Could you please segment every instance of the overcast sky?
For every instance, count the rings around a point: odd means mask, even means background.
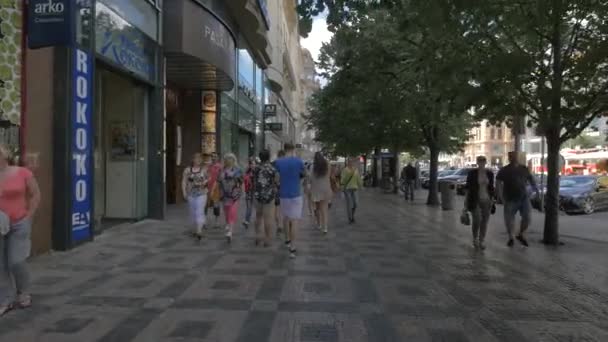
[[[313,24],[312,30],[308,38],[301,40],[301,45],[306,48],[310,51],[315,61],[319,61],[318,60],[319,53],[322,46],[323,42],[329,42],[333,34],[327,30],[326,20],[324,15],[318,17],[314,19]]]

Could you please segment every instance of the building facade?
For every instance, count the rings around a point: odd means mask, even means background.
[[[508,164],[508,152],[512,150],[514,146],[513,136],[510,129],[506,124],[492,125],[486,120],[483,120],[478,126],[471,129],[469,133],[469,138],[465,145],[464,152],[461,153],[456,164],[463,166],[474,165],[476,162],[476,157],[481,155],[486,156],[489,166],[495,166],[499,167]]]
[[[300,97],[300,74],[301,64],[299,27],[295,1],[269,0],[268,7],[271,18],[277,18],[271,21],[269,35],[272,47],[272,62],[266,71],[268,80],[268,90],[266,94],[266,104],[277,104],[277,115],[266,119],[266,123],[276,123],[282,126],[282,130],[266,131],[265,136],[265,145],[274,157],[286,142],[300,144],[298,131],[302,111]]]
[[[301,89],[300,96],[300,107],[305,116],[309,115],[308,107],[308,103],[314,93],[320,90],[321,86],[317,76],[314,60],[310,52],[306,49],[302,49],[301,54],[302,66],[300,76]],[[307,159],[312,159],[315,152],[321,151],[322,147],[316,140],[316,133],[314,129],[309,129],[305,119],[300,121],[299,128],[302,147],[302,156]]]
[[[185,0],[165,1],[165,28],[166,83],[167,87],[166,98],[166,181],[167,203],[172,204],[182,202],[180,185],[184,168],[188,166],[194,152],[202,152],[207,157],[216,154],[221,156],[233,152],[242,166],[263,146],[262,112],[264,104],[264,71],[271,62],[271,49],[268,38],[270,20],[264,1],[233,1],[209,0],[205,1]]]

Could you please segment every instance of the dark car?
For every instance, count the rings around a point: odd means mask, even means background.
[[[437,175],[438,181],[439,181],[443,178],[452,174],[458,170],[440,170],[442,171],[438,171],[438,177]],[[424,189],[428,189],[430,185],[429,186],[430,180],[430,172],[429,175],[426,177],[425,178],[421,178],[421,185]]]
[[[560,178],[559,199],[560,210],[568,214],[581,213],[590,214],[598,210],[608,209],[608,176],[598,176],[591,175],[587,176],[568,176]],[[532,196],[532,205],[537,209],[541,208],[540,200],[540,196]]]
[[[469,172],[475,168],[462,168],[457,170],[452,174],[448,176],[442,178],[442,181],[448,181],[456,183],[456,191],[458,195],[465,195],[466,191],[466,180]]]

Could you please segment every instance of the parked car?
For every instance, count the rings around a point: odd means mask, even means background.
[[[475,168],[462,168],[457,170],[452,174],[441,179],[443,181],[450,181],[456,183],[456,191],[458,195],[465,195],[466,191],[466,180],[469,172]]]
[[[438,181],[439,181],[444,177],[446,177],[452,174],[458,170],[440,170],[442,171],[438,171]],[[428,189],[430,185],[429,186],[430,178],[430,172],[428,176],[424,178],[421,177],[421,185],[424,189]]]
[[[568,214],[581,213],[590,214],[598,210],[608,209],[608,176],[584,175],[586,176],[565,176],[560,179],[559,196],[559,205],[561,210]],[[531,198],[532,206],[537,209],[541,209],[541,195],[535,195]],[[545,193],[545,191],[540,192]]]

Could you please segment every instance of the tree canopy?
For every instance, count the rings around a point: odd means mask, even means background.
[[[517,118],[526,118],[529,125],[546,138],[548,149],[548,175],[544,243],[559,244],[558,224],[559,156],[561,145],[577,136],[596,118],[608,111],[608,2],[597,0],[535,0],[517,1],[495,0],[303,0],[298,7],[304,34],[313,17],[326,11],[328,24],[336,36],[325,50],[320,65],[326,72],[331,87],[318,96],[327,96],[324,103],[342,102],[344,108],[354,103],[336,99],[334,95],[344,93],[343,87],[349,88],[352,100],[369,104],[374,101],[392,103],[383,123],[407,122],[408,126],[393,126],[415,131],[422,143],[433,152],[454,150],[462,142],[471,117],[467,112],[473,113],[476,120],[488,119],[492,122],[509,122]],[[359,124],[371,118],[377,113],[362,105],[356,105]],[[379,139],[371,129],[368,137],[360,141],[363,146],[368,139]],[[326,112],[324,106],[317,106],[316,117]],[[376,99],[366,99],[365,93],[376,95]]]

